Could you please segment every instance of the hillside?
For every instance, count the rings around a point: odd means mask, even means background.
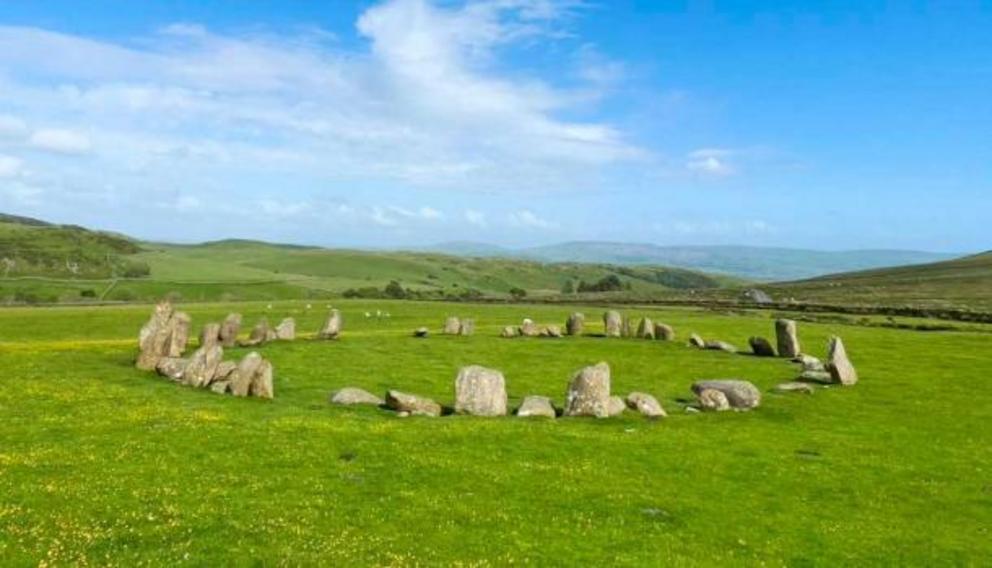
[[[992,251],[942,262],[831,275],[802,281],[783,283],[769,286],[768,291],[778,297],[795,299],[801,302],[846,305],[868,305],[909,306],[931,308],[948,308],[992,309]]]

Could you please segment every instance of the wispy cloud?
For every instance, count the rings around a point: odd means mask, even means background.
[[[20,175],[21,173],[23,162],[17,158],[0,154],[0,179],[11,179]]]
[[[686,168],[692,172],[713,176],[727,176],[736,173],[735,169],[730,163],[730,158],[736,153],[732,150],[715,148],[709,148],[707,149],[701,149],[688,153],[686,164]]]
[[[486,227],[488,223],[486,215],[480,211],[469,209],[464,212],[465,219],[470,224],[479,227]]]
[[[540,217],[532,211],[524,209],[511,213],[508,217],[509,224],[513,226],[544,230],[553,229],[559,226],[555,223]]]

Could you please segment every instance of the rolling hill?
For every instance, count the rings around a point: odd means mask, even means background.
[[[837,274],[800,281],[775,284],[767,288],[774,296],[792,298],[799,302],[844,305],[869,305],[908,306],[937,309],[973,309],[992,310],[992,251],[942,262]]]
[[[636,266],[645,264],[671,266],[713,273],[723,273],[753,280],[774,281],[803,279],[828,274],[891,266],[926,263],[952,259],[955,254],[899,250],[824,251],[801,249],[736,246],[661,246],[649,244],[585,241],[579,241],[512,250],[479,243],[442,243],[431,248],[435,251],[467,256],[525,258],[550,262],[586,262]]]

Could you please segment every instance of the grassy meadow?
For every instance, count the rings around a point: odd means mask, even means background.
[[[323,343],[306,337],[259,348],[276,368],[274,400],[238,399],[187,388],[133,368],[137,330],[149,316],[151,306],[0,308],[0,441],[0,564],[7,565],[301,565],[504,565],[509,563],[619,565],[982,565],[992,558],[992,397],[987,384],[992,372],[989,329],[930,332],[802,322],[800,331],[806,352],[823,357],[828,335],[841,334],[862,379],[856,387],[820,389],[813,395],[777,395],[767,390],[798,373],[788,361],[694,350],[683,344],[690,331],[745,347],[749,335],[773,335],[773,313],[625,309],[676,326],[678,343],[590,337],[498,339],[498,329],[527,317],[559,325],[574,308],[566,306],[489,305],[333,300],[346,319],[341,340]],[[374,408],[342,408],[326,404],[329,391],[356,385],[377,393],[393,387],[452,403],[455,372],[461,365],[480,364],[503,370],[513,405],[529,394],[547,394],[560,406],[572,371],[601,360],[611,363],[615,395],[641,389],[657,396],[671,416],[655,423],[630,412],[616,419],[405,418]],[[747,378],[765,391],[762,408],[749,413],[692,414],[682,410],[696,378]],[[294,316],[303,335],[318,330],[329,303],[286,302],[184,305],[197,327],[239,310],[248,329],[258,318]],[[438,335],[446,314],[476,318],[475,337]],[[585,307],[590,335],[601,331],[601,307]],[[423,324],[435,332],[427,340],[410,337]],[[233,349],[226,358],[241,357],[247,350]],[[379,310],[391,317],[364,317]]]

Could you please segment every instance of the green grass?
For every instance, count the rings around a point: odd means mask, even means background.
[[[176,385],[132,367],[137,329],[148,317],[150,306],[0,309],[0,441],[0,564],[312,564],[335,565],[493,564],[690,565],[981,565],[992,555],[992,451],[991,359],[987,333],[912,331],[810,323],[800,325],[807,351],[822,356],[829,334],[842,334],[863,380],[854,388],[821,390],[812,396],[765,395],[763,407],[751,413],[687,414],[680,409],[695,378],[746,377],[765,390],[796,374],[788,362],[697,350],[679,344],[589,337],[554,340],[497,338],[498,328],[530,316],[541,323],[562,323],[572,307],[333,301],[345,314],[346,334],[336,343],[306,340],[262,347],[276,367],[276,400],[234,399]],[[326,402],[329,391],[344,386],[405,389],[451,404],[457,367],[475,363],[502,369],[514,404],[528,394],[546,394],[561,404],[570,372],[601,359],[612,364],[615,393],[643,390],[656,394],[672,416],[655,423],[630,414],[611,420],[563,419],[553,421],[459,417],[399,419],[384,410],[331,407]],[[745,346],[748,336],[773,332],[769,314],[720,314],[694,310],[636,311],[675,325],[682,340],[692,331]],[[317,331],[328,304],[296,302],[185,305],[197,327],[237,309],[249,327],[259,317],[295,316],[301,332]],[[447,314],[476,317],[478,333],[469,339],[436,335],[421,341],[408,336],[420,324],[437,331]],[[601,309],[585,308],[595,333]],[[389,320],[363,317],[377,309],[392,313]]]

